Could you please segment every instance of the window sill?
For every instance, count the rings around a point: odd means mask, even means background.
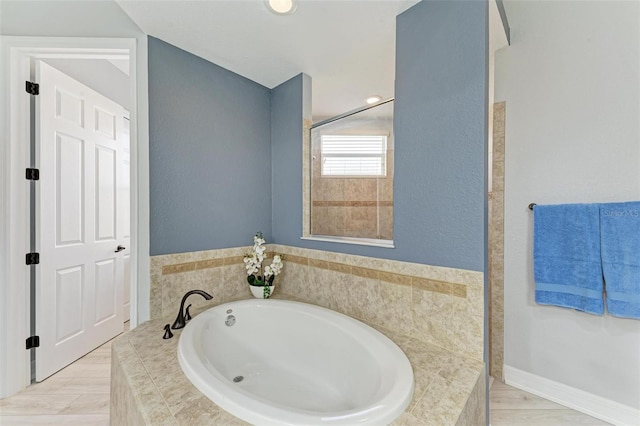
[[[387,240],[364,238],[349,237],[329,236],[324,236],[315,235],[311,236],[300,237],[303,240],[316,241],[337,243],[370,246],[385,248],[395,248],[393,240]]]

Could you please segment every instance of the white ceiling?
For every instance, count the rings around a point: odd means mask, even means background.
[[[123,9],[145,33],[165,41],[268,87],[272,88],[302,72],[311,76],[313,83],[313,110],[314,120],[333,116],[364,105],[364,98],[375,93],[386,98],[394,96],[395,56],[395,17],[419,0],[300,0],[296,11],[293,15],[279,16],[268,11],[263,0],[163,0],[117,0]]]

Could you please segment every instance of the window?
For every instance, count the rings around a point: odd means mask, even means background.
[[[386,166],[387,136],[367,135],[322,135],[321,140],[321,153],[322,159],[321,176],[348,176],[381,177],[386,176]]]
[[[303,238],[354,244],[372,245],[393,248],[393,186],[395,145],[393,127],[393,99],[383,103],[354,110],[312,125],[303,146],[308,159],[304,171],[308,184],[303,186],[303,208],[305,219]]]

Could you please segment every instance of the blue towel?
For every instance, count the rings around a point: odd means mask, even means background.
[[[615,316],[640,319],[640,202],[600,204],[600,220],[602,263],[606,287],[607,309],[610,314]]]
[[[600,247],[599,208],[597,204],[564,204],[562,205],[535,205],[534,210],[534,259],[535,301],[540,304],[560,306],[600,315],[604,314],[603,284]]]

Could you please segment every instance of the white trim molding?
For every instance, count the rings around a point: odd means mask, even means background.
[[[29,267],[25,265],[25,255],[29,250],[29,184],[25,177],[25,168],[30,167],[30,102],[25,90],[25,80],[30,80],[30,63],[33,58],[109,58],[130,57],[131,95],[131,198],[132,263],[131,328],[149,318],[150,261],[149,256],[149,171],[148,82],[146,37],[143,41],[132,38],[85,38],[0,36],[0,132],[3,142],[0,146],[0,399],[9,396],[30,385],[30,352],[25,349],[25,342],[30,330],[30,288]]]
[[[565,406],[610,423],[621,426],[635,426],[640,424],[640,410],[619,403],[543,377],[505,365],[504,370],[505,381],[509,385]]]

